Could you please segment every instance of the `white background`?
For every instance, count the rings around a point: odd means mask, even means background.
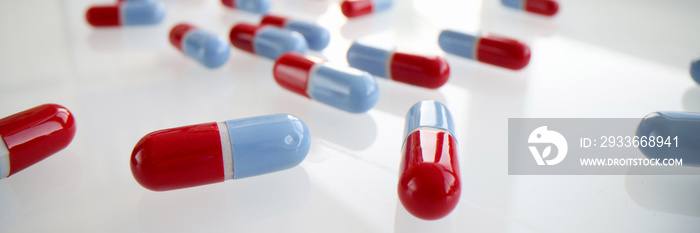
[[[507,171],[507,117],[642,117],[654,111],[700,111],[700,90],[689,76],[689,61],[700,52],[700,2],[695,0],[595,0],[560,0],[561,11],[552,19],[504,8],[498,1],[399,0],[391,11],[348,21],[340,14],[338,1],[274,0],[272,12],[318,23],[330,29],[333,41],[325,51],[311,53],[345,65],[345,52],[353,39],[426,53],[444,54],[437,46],[437,35],[442,28],[491,32],[525,41],[532,49],[532,60],[525,70],[512,71],[448,55],[452,73],[448,84],[437,90],[427,90],[379,79],[380,102],[366,114],[351,114],[311,101],[279,87],[271,76],[272,61],[234,49],[229,60],[221,69],[209,70],[183,55],[169,44],[167,33],[177,22],[188,22],[227,38],[230,28],[237,22],[258,22],[259,15],[224,8],[218,0],[166,0],[167,14],[164,22],[156,26],[102,29],[91,28],[83,19],[88,6],[111,1],[63,0],[0,0],[0,116],[5,116],[45,103],[63,104],[75,114],[78,131],[70,147],[13,176],[0,181],[0,232],[429,232],[697,232],[700,227],[700,176],[508,176]],[[148,132],[171,127],[277,113],[296,114],[309,125],[313,138],[311,152],[300,166],[277,173],[169,192],[152,192],[137,185],[129,169],[130,152],[137,141]],[[412,104],[425,98],[444,102],[454,114],[460,149],[462,195],[458,207],[447,217],[437,221],[422,221],[409,214],[397,200],[396,190],[405,113]]]

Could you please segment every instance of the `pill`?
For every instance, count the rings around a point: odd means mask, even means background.
[[[74,137],[76,130],[75,121],[72,113],[67,109],[62,106],[54,104],[44,104],[0,119],[0,179],[10,176],[36,163],[61,150],[68,146]]]
[[[154,1],[123,1],[115,5],[93,6],[88,9],[86,15],[86,19],[89,24],[95,27],[119,26],[126,25],[147,25],[158,24],[164,19],[165,13],[165,9],[161,3]]]
[[[636,131],[636,135],[639,140],[639,149],[646,157],[651,158],[663,159],[682,158],[683,165],[700,166],[700,126],[700,113],[682,112],[654,112],[644,117],[640,122]]]
[[[415,104],[408,112],[406,119],[404,142],[402,150],[402,160],[399,171],[398,195],[401,202],[408,212],[421,219],[432,220],[441,218],[449,214],[456,206],[459,200],[461,191],[460,177],[458,161],[458,147],[457,142],[453,135],[454,131],[452,117],[448,109],[442,104],[433,100],[425,100]]]
[[[130,164],[132,173],[137,182],[147,189],[161,191],[184,188],[219,182],[229,179],[237,179],[269,173],[291,168],[302,162],[310,148],[310,135],[306,124],[293,115],[278,114],[233,120],[192,125],[152,132],[144,136],[136,145],[132,153]]]
[[[393,4],[393,0],[344,0],[341,4],[341,11],[346,17],[351,18],[370,14],[374,12],[378,12],[385,11],[391,8]]]
[[[373,107],[377,101],[379,93],[379,89],[373,77],[368,73],[353,68],[334,65],[327,62],[320,58],[293,52],[289,52],[281,56],[276,62],[273,69],[273,74],[276,81],[279,85],[293,92],[306,97],[349,112],[356,113],[362,113],[367,111]]]
[[[690,74],[694,81],[700,84],[700,56],[696,58],[691,62]]]
[[[272,5],[270,0],[221,0],[223,5],[231,8],[238,9],[259,14],[263,14],[269,11]]]
[[[460,32],[449,30],[443,30],[440,34],[438,40],[439,45],[443,51],[466,58],[479,61],[485,63],[510,69],[517,70],[524,68],[529,62],[531,54],[529,47],[525,44],[516,40],[511,39],[486,33],[479,36],[476,36]]]
[[[207,67],[212,68],[216,68],[221,66],[228,60],[230,53],[230,45],[223,39],[213,34],[199,29],[189,24],[178,24],[170,31],[169,36],[170,43],[185,54]]]
[[[449,80],[450,70],[448,62],[442,57],[434,55],[422,55],[403,52],[378,48],[355,42],[351,46],[348,50],[347,55],[347,60],[350,66],[362,70],[366,71],[375,76],[391,79],[395,81],[432,89],[439,88]]]
[[[329,44],[330,40],[330,34],[328,30],[320,26],[310,23],[287,18],[273,15],[267,15],[262,18],[260,25],[268,25],[286,29],[298,32],[305,38],[309,48],[315,50],[321,50],[325,48]]]
[[[284,53],[292,51],[302,53],[306,53],[308,47],[304,38],[300,33],[293,31],[270,26],[256,26],[245,23],[239,23],[234,26],[231,31],[229,37],[233,46],[248,52],[275,60]]]
[[[553,16],[558,12],[559,6],[557,2],[553,0],[501,0],[502,4],[508,7],[516,9],[522,10],[533,13],[548,16]]]

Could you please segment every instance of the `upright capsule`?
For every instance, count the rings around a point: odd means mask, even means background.
[[[272,4],[270,0],[221,0],[222,4],[225,6],[232,8],[259,14],[264,14],[270,10]]]
[[[209,68],[217,68],[224,64],[228,59],[230,55],[230,46],[225,40],[215,35],[197,28],[188,24],[178,24],[170,31],[169,38],[171,44],[188,56],[194,59],[203,65]]]
[[[267,15],[262,18],[260,25],[269,25],[294,31],[299,32],[305,38],[309,48],[315,50],[321,50],[325,48],[329,44],[330,40],[330,34],[328,30],[324,28],[317,25],[306,22],[295,20],[273,15]]]
[[[121,1],[115,5],[97,6],[93,6],[88,9],[86,13],[86,19],[89,24],[95,27],[122,26],[123,25],[147,25],[158,24],[164,19],[165,13],[165,9],[161,3],[154,1],[135,1]]]
[[[696,83],[700,84],[700,56],[699,56],[692,61],[691,64],[690,72],[691,76]]]
[[[277,83],[286,89],[308,98],[313,99],[348,112],[357,113],[365,112],[372,108],[376,103],[379,95],[379,89],[373,77],[369,74],[353,68],[336,66],[330,64],[319,58],[292,52],[288,52],[281,56],[276,62],[273,69],[273,74]]]
[[[375,76],[389,79],[400,82],[432,89],[439,88],[449,80],[450,70],[448,62],[442,57],[434,55],[420,55],[391,50],[382,49],[354,42],[348,50],[347,55],[347,60],[350,66],[366,71]]]
[[[291,168],[302,162],[310,148],[310,133],[304,122],[292,115],[280,114],[186,126],[152,132],[144,136],[136,145],[132,153],[130,164],[132,173],[137,182],[147,189],[161,191],[190,187],[224,181],[228,179],[237,179],[269,173]]]
[[[682,158],[683,164],[695,166],[700,166],[700,113],[682,112],[654,112],[644,117],[640,122],[637,129],[636,134],[640,141],[640,145],[644,144],[647,146],[639,146],[640,151],[648,158],[666,159],[667,158]]]
[[[553,0],[501,0],[502,4],[508,7],[533,13],[548,16],[553,16],[558,12],[559,6],[557,2]]]
[[[0,119],[0,179],[10,176],[36,163],[61,150],[68,146],[74,137],[76,130],[75,121],[72,113],[62,106],[54,104],[44,104]]]
[[[234,26],[230,32],[230,40],[233,46],[248,52],[272,59],[276,59],[284,53],[292,51],[302,53],[306,53],[308,48],[307,43],[302,35],[297,32],[270,26],[256,26],[244,23],[239,23]]]
[[[529,63],[531,54],[529,47],[525,44],[516,40],[494,35],[484,34],[480,36],[476,36],[451,30],[444,30],[439,34],[438,43],[442,50],[448,53],[489,64],[515,70],[523,69]]]
[[[393,4],[393,0],[344,0],[341,4],[341,11],[346,17],[351,18],[371,14],[371,13],[385,11],[391,8]]]
[[[410,213],[419,218],[429,220],[439,219],[449,214],[456,206],[459,200],[461,191],[460,176],[458,161],[458,147],[457,142],[453,135],[454,131],[452,117],[448,109],[441,103],[431,100],[426,100],[417,103],[409,111],[406,118],[404,144],[401,152],[403,156],[399,172],[398,196],[402,204]]]

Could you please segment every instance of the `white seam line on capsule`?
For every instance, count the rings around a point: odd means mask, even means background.
[[[483,34],[481,34],[477,36],[475,42],[474,40],[474,44],[472,46],[472,50],[473,60],[479,61],[478,60],[478,49],[479,43]]]
[[[325,61],[314,64],[313,66],[312,66],[308,73],[306,90],[306,94],[310,97],[309,98],[313,99],[312,94],[312,87],[313,87],[312,83],[317,71],[326,61]]]
[[[390,51],[385,61],[385,66],[386,78],[392,80],[393,80],[393,78],[391,74],[391,62],[395,53],[395,50],[397,49],[394,49]]]
[[[10,172],[10,167],[9,150],[6,145],[3,138],[1,136],[0,139],[0,173],[0,179],[2,179],[8,177]]]
[[[217,124],[219,131],[221,143],[222,158],[223,164],[224,178],[225,180],[232,179],[234,174],[233,167],[233,149],[231,144],[230,137],[227,126],[225,122],[217,122]]]
[[[126,17],[126,10],[124,9],[126,4],[128,4],[128,2],[123,2],[118,5],[119,16],[119,20],[120,26],[124,26],[125,25]]]
[[[418,126],[405,135],[404,138],[402,146],[402,152],[404,150],[407,139],[408,136],[415,132],[420,130],[425,129],[433,130],[446,133],[450,135],[454,138],[455,136],[450,133],[450,131],[443,128],[439,128],[430,126]],[[455,140],[456,142],[456,137]]]

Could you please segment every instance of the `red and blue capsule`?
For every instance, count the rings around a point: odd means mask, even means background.
[[[222,4],[225,6],[232,8],[250,12],[260,14],[264,14],[268,12],[272,5],[271,0],[221,0]]]
[[[95,27],[112,27],[121,26],[144,25],[150,25],[157,24],[163,21],[165,14],[165,9],[162,4],[156,1],[120,1],[115,5],[93,6],[88,9],[86,13],[86,21],[91,25]]]
[[[379,89],[375,80],[369,73],[352,68],[333,65],[320,58],[293,52],[289,52],[281,56],[276,62],[273,69],[273,74],[276,81],[282,87],[300,95],[310,98],[342,110],[353,113],[362,113],[367,111],[375,105],[378,99],[379,93]]]
[[[502,4],[508,7],[546,16],[553,16],[558,12],[559,6],[557,2],[553,0],[501,0]]]
[[[278,16],[268,14],[261,19],[260,25],[269,25],[294,31],[299,32],[305,38],[309,48],[313,50],[321,50],[327,47],[330,41],[330,34],[328,30],[320,26],[310,23]]]
[[[489,34],[475,35],[449,30],[443,30],[440,34],[438,40],[439,45],[442,50],[448,53],[489,64],[514,70],[518,70],[527,66],[530,60],[531,54],[530,48],[525,44],[516,40]]]
[[[222,66],[228,59],[230,55],[230,46],[225,40],[209,32],[199,29],[194,26],[187,24],[178,24],[170,31],[169,38],[171,44],[184,53],[201,64],[209,68],[216,68]]]
[[[341,4],[341,10],[344,15],[349,18],[372,14],[372,13],[385,11],[389,9],[393,6],[393,0],[344,0]]]
[[[257,26],[245,23],[239,23],[232,28],[229,35],[231,43],[236,48],[274,60],[286,52],[294,52],[305,53],[308,49],[307,43],[302,34],[297,32],[272,26]]]

